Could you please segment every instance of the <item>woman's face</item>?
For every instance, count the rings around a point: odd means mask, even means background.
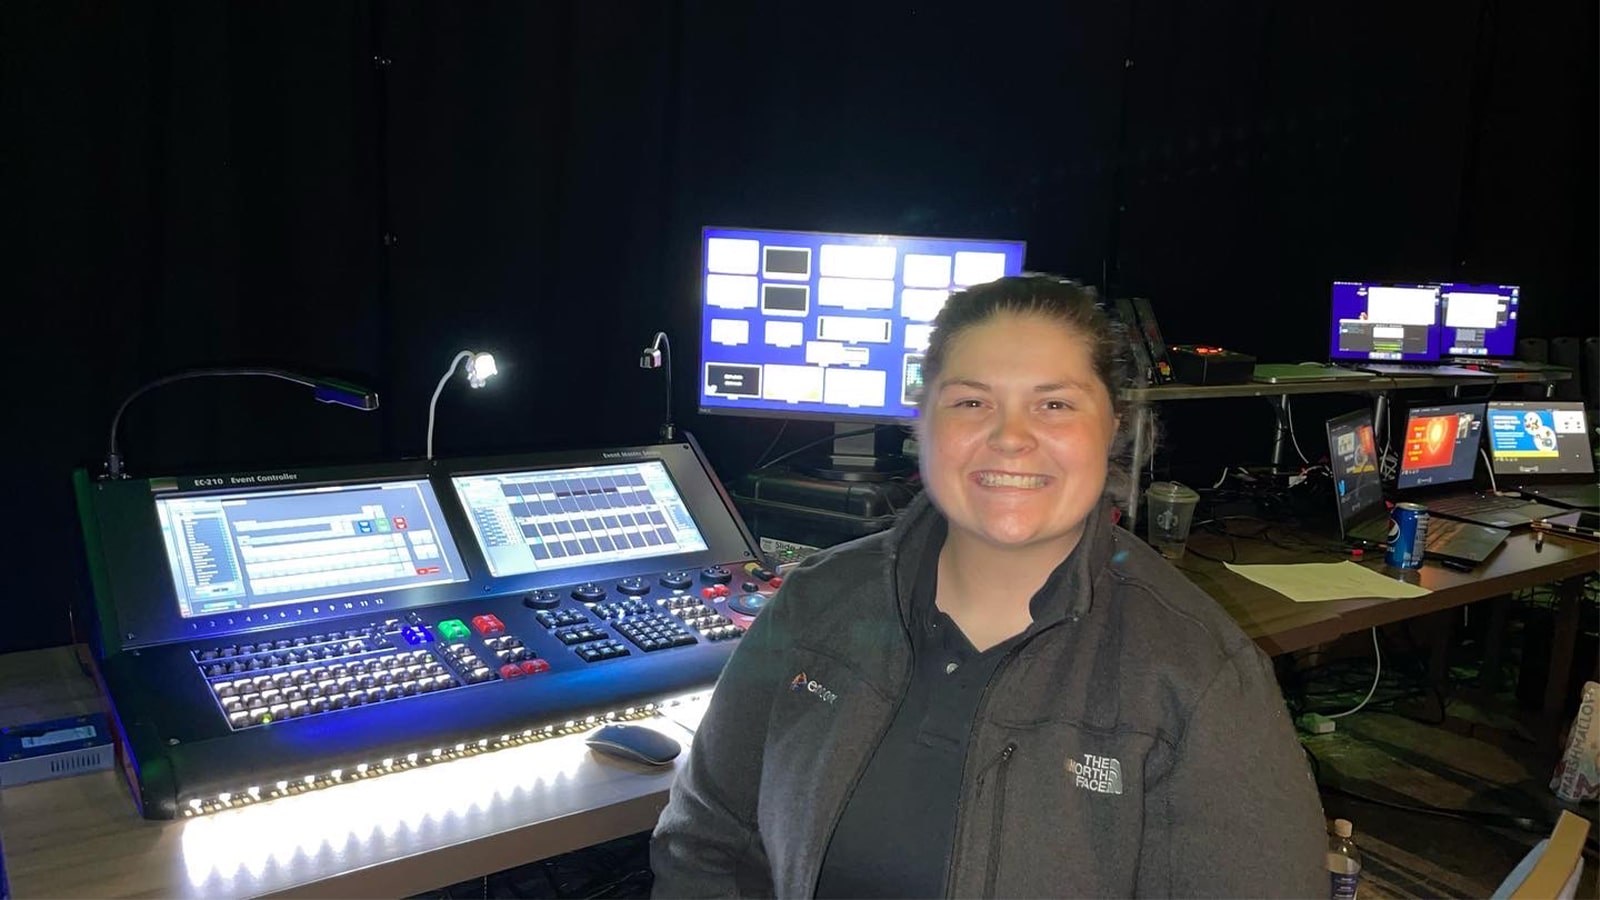
[[[929,384],[927,402],[918,421],[922,473],[925,487],[956,532],[997,548],[1016,549],[1058,543],[1063,556],[1076,546],[1087,517],[1096,506],[1104,488],[1110,447],[1118,425],[1108,390],[1094,371],[1088,342],[1073,329],[1051,319],[1030,315],[1004,314],[961,332],[952,339],[937,384]]]

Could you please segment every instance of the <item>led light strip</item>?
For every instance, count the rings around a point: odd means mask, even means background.
[[[709,692],[681,695],[662,701],[567,721],[563,724],[525,729],[517,733],[503,733],[496,736],[356,763],[351,766],[334,768],[323,774],[312,773],[295,780],[280,780],[270,786],[252,785],[206,797],[192,797],[180,802],[182,817],[191,818],[297,795],[346,783],[466,758],[497,750],[585,732],[601,724],[661,717],[664,710],[709,698]]]

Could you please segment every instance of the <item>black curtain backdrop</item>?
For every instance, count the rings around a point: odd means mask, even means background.
[[[420,456],[429,395],[453,353],[467,347],[496,351],[504,374],[485,392],[453,385],[440,400],[438,454],[454,455],[649,441],[661,416],[660,374],[638,369],[637,352],[658,329],[674,337],[677,419],[696,433],[725,479],[747,470],[778,428],[776,421],[694,416],[699,230],[709,224],[1027,239],[1029,268],[1068,273],[1119,294],[1152,297],[1170,340],[1214,342],[1283,362],[1322,357],[1328,283],[1337,278],[1476,279],[1524,284],[1522,333],[1546,337],[1596,334],[1596,6],[1591,0],[1299,6],[1264,2],[932,3],[561,2],[96,3],[8,2],[0,29],[0,202],[4,202],[8,437],[4,651],[63,643],[89,603],[69,475],[104,458],[110,414],[139,383],[186,366],[259,363],[345,377],[378,389],[384,405],[372,415],[321,405],[290,385],[208,378],[147,395],[126,416],[120,442],[135,475]],[[1193,479],[1266,456],[1272,419],[1264,403],[1168,404],[1161,469]],[[1320,420],[1359,401],[1334,397],[1296,407],[1302,447],[1322,452]],[[826,425],[796,422],[785,446],[822,434]]]

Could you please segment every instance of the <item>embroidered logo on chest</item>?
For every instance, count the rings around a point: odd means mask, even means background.
[[[1116,758],[1085,753],[1079,758],[1068,757],[1065,762],[1065,768],[1074,781],[1074,786],[1093,792],[1109,794],[1121,794],[1123,790],[1122,773],[1120,761]]]
[[[824,702],[834,704],[838,696],[835,692],[827,689],[820,683],[814,680],[809,680],[803,670],[790,680],[790,691],[795,692],[808,692]]]

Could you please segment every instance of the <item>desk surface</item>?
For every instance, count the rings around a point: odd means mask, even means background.
[[[1381,553],[1365,565],[1432,591],[1429,595],[1411,599],[1366,598],[1314,603],[1296,603],[1278,593],[1231,572],[1221,564],[1187,553],[1180,566],[1187,576],[1219,602],[1259,646],[1272,655],[1300,650],[1361,630],[1470,603],[1538,585],[1592,573],[1600,567],[1600,544],[1548,535],[1540,549],[1531,532],[1513,534],[1478,570],[1457,572],[1429,561],[1419,570],[1394,570],[1383,565]],[[1293,550],[1260,541],[1235,537],[1240,563],[1257,564],[1336,561],[1332,554]],[[1191,537],[1191,546],[1211,556],[1227,558],[1230,548],[1227,538],[1205,532]]]
[[[404,896],[653,828],[677,767],[656,769],[590,754],[577,734],[194,819],[159,822],[139,818],[119,773],[107,771],[0,790],[0,841],[13,894],[20,897],[336,896]],[[0,726],[96,711],[100,706],[92,681],[81,672],[69,647],[0,656]],[[687,744],[692,733],[671,720],[647,722]]]
[[[0,837],[13,890],[17,896],[250,896],[263,894],[365,896],[413,894],[653,827],[677,768],[654,769],[590,755],[574,735],[191,820],[152,822],[138,818],[119,773],[103,772],[0,790]],[[1180,567],[1228,610],[1258,644],[1272,654],[1300,650],[1363,629],[1594,571],[1600,563],[1600,546],[1551,536],[1538,551],[1530,534],[1518,534],[1478,571],[1463,574],[1429,563],[1418,571],[1394,574],[1433,590],[1428,596],[1406,600],[1358,599],[1301,605],[1190,553]],[[0,726],[96,711],[100,705],[92,682],[80,671],[69,647],[0,656]],[[1306,553],[1236,538],[1241,563],[1308,561]],[[1228,556],[1228,541],[1220,536],[1199,534],[1191,545],[1212,555]],[[691,732],[670,720],[653,724],[687,744]]]

